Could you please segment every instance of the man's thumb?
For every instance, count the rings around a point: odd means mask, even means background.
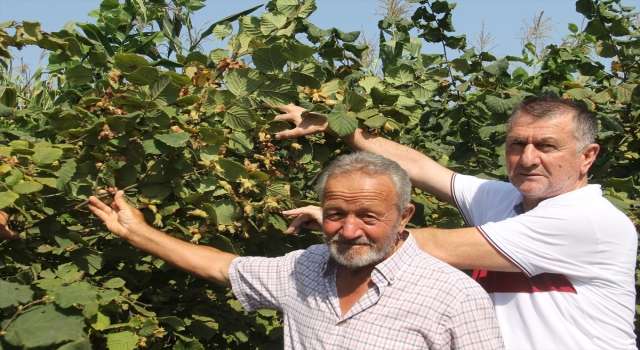
[[[114,201],[119,208],[124,208],[129,205],[124,197],[124,191],[120,190],[118,191],[117,191],[114,197]]]

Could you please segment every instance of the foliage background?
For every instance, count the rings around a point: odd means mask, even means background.
[[[310,137],[278,142],[271,135],[290,126],[273,120],[276,113],[261,104],[280,105],[296,101],[309,110],[327,114],[332,128],[344,136],[359,125],[419,150],[457,171],[494,179],[507,179],[502,157],[505,132],[504,123],[514,105],[528,95],[546,92],[581,101],[598,113],[601,129],[597,137],[602,149],[589,181],[603,185],[606,197],[638,224],[640,161],[639,103],[640,43],[637,14],[616,0],[577,0],[575,9],[587,19],[583,29],[571,23],[563,46],[526,44],[521,56],[496,57],[480,48],[469,48],[465,36],[454,36],[453,17],[455,4],[444,1],[412,1],[418,6],[410,18],[386,18],[380,22],[380,48],[372,53],[358,39],[360,33],[318,28],[307,20],[316,7],[313,0],[279,0],[266,3],[267,14],[253,15],[257,7],[220,20],[200,33],[191,26],[191,16],[205,4],[197,0],[104,0],[96,11],[96,23],[70,25],[55,33],[44,33],[34,21],[0,23],[0,207],[10,213],[12,229],[21,232],[22,240],[0,242],[0,348],[131,349],[138,347],[186,349],[219,348],[248,349],[281,348],[282,318],[271,310],[246,314],[229,291],[190,277],[135,249],[111,234],[85,208],[87,197],[108,186],[118,186],[160,231],[197,244],[205,244],[242,255],[276,256],[320,242],[318,235],[284,236],[287,224],[279,211],[316,202],[312,182],[326,161],[346,150],[335,137]],[[411,224],[418,226],[459,227],[463,224],[455,209],[416,189],[413,200],[419,209]],[[40,70],[28,81],[16,80],[9,47],[20,47],[33,44],[50,51],[47,74]],[[208,36],[227,41],[226,48],[201,53],[200,45]],[[442,53],[422,54],[422,42],[441,44]],[[448,59],[455,50],[463,53],[458,59]],[[607,68],[600,61],[612,61]]]

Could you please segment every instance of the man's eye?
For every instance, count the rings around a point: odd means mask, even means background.
[[[341,217],[342,216],[338,213],[329,213],[325,215],[325,218],[329,220],[339,220]]]
[[[371,222],[378,221],[378,219],[375,215],[367,214],[362,217],[363,221],[367,222]]]

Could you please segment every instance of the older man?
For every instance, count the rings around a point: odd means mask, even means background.
[[[420,248],[435,257],[462,269],[476,269],[473,276],[485,289],[493,300],[506,347],[513,349],[548,349],[635,348],[634,319],[637,236],[634,226],[626,216],[602,197],[600,186],[587,184],[587,174],[600,148],[595,142],[597,119],[582,104],[552,96],[541,96],[524,100],[514,110],[507,126],[506,162],[510,183],[486,180],[454,173],[421,153],[360,129],[343,139],[351,148],[376,152],[396,161],[408,172],[414,185],[435,195],[458,207],[470,228],[449,230],[430,228],[412,230]],[[285,113],[276,118],[294,122],[297,128],[277,134],[278,138],[294,137],[329,130],[325,118],[319,114],[301,118],[301,108],[293,106],[279,108]],[[295,231],[306,222],[321,218],[321,212],[312,208],[304,208],[284,213],[297,217],[289,231]]]
[[[323,212],[322,230],[327,243],[291,253],[279,258],[238,257],[209,247],[190,244],[173,238],[146,225],[140,212],[128,205],[121,192],[117,192],[111,208],[94,197],[90,197],[90,209],[105,222],[109,230],[139,248],[157,256],[189,273],[232,288],[239,301],[249,311],[266,308],[283,311],[285,318],[285,348],[322,349],[500,349],[503,345],[491,301],[480,286],[458,270],[420,251],[412,235],[404,229],[415,209],[410,203],[410,181],[408,175],[398,164],[383,157],[365,152],[359,152],[336,159],[322,172],[317,185]]]

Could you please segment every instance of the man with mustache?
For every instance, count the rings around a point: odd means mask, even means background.
[[[284,312],[284,342],[287,349],[502,349],[503,344],[491,302],[480,286],[463,273],[419,250],[415,239],[404,227],[416,209],[410,204],[411,186],[408,174],[395,162],[369,152],[358,152],[335,159],[319,176],[317,188],[322,206],[322,222],[313,227],[322,230],[326,244],[318,245],[277,258],[239,257],[207,246],[191,244],[174,238],[154,229],[146,224],[141,213],[126,203],[121,191],[117,192],[111,207],[91,196],[89,208],[104,221],[109,230],[138,248],[146,251],[191,274],[233,289],[235,295],[247,311],[268,308]]]
[[[637,236],[632,222],[603,197],[600,185],[588,185],[588,170],[596,158],[599,148],[595,141],[598,124],[597,117],[582,104],[555,96],[548,95],[524,99],[514,110],[508,122],[505,149],[506,167],[510,182],[491,181],[455,173],[439,164],[420,152],[360,129],[341,139],[353,149],[374,152],[396,161],[409,173],[413,185],[457,206],[469,228],[451,229],[424,228],[412,230],[419,247],[431,255],[461,269],[474,269],[474,277],[488,292],[494,304],[506,347],[513,349],[550,349],[635,348],[634,319]],[[320,132],[331,132],[325,116],[309,113],[302,119],[303,108],[290,105],[277,108],[285,113],[275,118],[295,123],[296,127],[275,135],[279,139],[297,137]],[[308,223],[324,219],[319,208],[307,207],[283,213],[296,217],[288,232],[292,234]]]

